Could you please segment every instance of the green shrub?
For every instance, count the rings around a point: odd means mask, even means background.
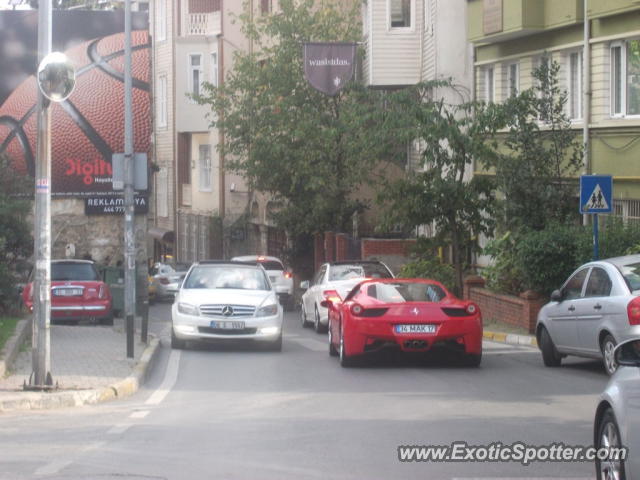
[[[541,293],[548,294],[555,289],[560,287],[567,278],[577,267],[591,259],[592,249],[592,238],[591,233],[588,229],[581,226],[569,226],[562,224],[551,224],[545,230],[537,231],[526,231],[520,234],[515,246],[516,263],[522,275],[521,291],[532,289]]]
[[[438,281],[445,285],[448,289],[453,291],[455,284],[455,272],[453,266],[442,262],[438,258],[432,257],[416,259],[404,265],[400,271],[397,277],[406,278],[426,278]]]
[[[609,217],[599,235],[600,239],[599,253],[600,258],[609,258],[636,253],[640,253],[640,225],[632,222],[626,224],[618,217]]]

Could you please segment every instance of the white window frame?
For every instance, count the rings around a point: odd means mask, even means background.
[[[188,92],[192,95],[196,95],[195,87],[193,78],[194,72],[198,71],[198,94],[202,94],[203,74],[203,57],[202,53],[190,53],[187,58],[188,64]],[[195,56],[199,58],[199,65],[194,67],[192,60]],[[195,103],[195,100],[191,99],[191,101]]]
[[[391,14],[391,3],[394,1],[403,1],[401,0],[387,0],[387,30],[390,32],[400,33],[404,33],[413,32],[415,29],[416,19],[416,15],[415,0],[409,0],[410,4],[410,25],[402,27],[394,27],[391,25],[392,21]]]
[[[609,51],[610,55],[610,114],[611,118],[640,118],[640,113],[629,114],[628,95],[629,86],[628,81],[628,41],[639,41],[640,39],[636,38],[631,38],[624,41],[615,42],[611,43]],[[613,49],[620,49],[620,78],[616,80],[615,75]],[[615,87],[619,88],[620,98],[620,112],[615,112]]]
[[[615,42],[610,45],[609,53],[610,51],[610,114],[612,118],[621,118],[625,116],[626,110],[626,46],[624,42]],[[614,59],[613,50],[620,48],[620,75],[618,86],[620,94],[620,112],[615,112],[615,95],[616,81],[613,60]]]
[[[213,86],[218,87],[218,83],[219,79],[218,78],[219,74],[218,59],[218,52],[212,52],[210,55],[210,63],[211,61],[210,69],[211,75],[210,82]]]
[[[568,51],[566,64],[567,70],[567,92],[568,96],[567,109],[567,113],[571,121],[581,121],[583,116],[583,54],[582,50]],[[576,115],[573,115],[574,103],[573,105],[574,94],[573,90],[572,65],[572,57],[577,54],[578,64],[576,71],[577,79],[577,102]]]
[[[202,192],[212,192],[212,149],[210,144],[200,144],[198,150],[198,163],[199,185],[199,190]]]
[[[511,62],[506,65],[507,86],[506,84],[507,98],[514,96],[517,96],[520,92],[520,69],[519,62]],[[512,77],[513,73],[512,71],[512,67],[515,67],[515,89],[511,89],[512,81]]]
[[[167,32],[167,11],[166,0],[158,0],[155,2],[156,8],[155,16],[156,24],[155,28],[156,32],[156,41],[160,42],[166,40]]]
[[[168,117],[167,104],[168,106],[167,91],[168,80],[166,74],[160,74],[158,77],[158,83],[156,95],[156,110],[157,126],[160,128],[166,128],[168,124]]]
[[[157,215],[160,217],[169,217],[168,198],[168,172],[165,167],[161,167],[157,175],[156,199],[157,207]]]
[[[483,96],[486,103],[495,103],[495,70],[494,65],[488,65],[483,68],[484,88]]]
[[[431,0],[424,0],[424,17],[423,15],[424,31],[428,34],[433,34],[432,24],[431,11]]]

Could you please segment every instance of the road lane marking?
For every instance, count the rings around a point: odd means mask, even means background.
[[[73,462],[70,460],[57,460],[37,469],[34,473],[37,476],[45,476],[57,474],[61,470],[68,466]]]
[[[114,426],[110,429],[107,432],[108,435],[119,435],[123,433],[129,429],[132,425],[133,424],[120,424]]]
[[[136,419],[141,419],[146,417],[146,416],[151,412],[147,410],[144,410],[140,411],[136,411],[131,414],[129,418]]]
[[[171,390],[175,384],[177,380],[179,369],[179,365],[181,354],[181,350],[172,350],[168,362],[163,381],[159,388],[149,397],[145,403],[147,405],[157,405],[161,403]]]

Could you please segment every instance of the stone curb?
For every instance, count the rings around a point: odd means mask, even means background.
[[[95,404],[126,397],[136,393],[146,379],[151,367],[157,358],[160,350],[160,342],[158,338],[150,336],[150,341],[130,376],[109,386],[94,389],[47,393],[31,392],[22,392],[11,395],[4,399],[0,399],[0,413],[18,410],[31,410],[50,409],[64,407],[72,407],[90,404]]]
[[[538,347],[537,341],[535,336],[529,335],[507,334],[507,333],[488,331],[484,331],[482,336],[486,339],[491,340],[496,342],[512,344],[517,345],[524,345],[529,346]]]
[[[31,333],[30,329],[31,323],[30,319],[24,318],[17,322],[14,333],[6,342],[3,349],[0,352],[0,377],[4,377],[7,371],[12,364],[19,353],[22,345],[25,340]]]

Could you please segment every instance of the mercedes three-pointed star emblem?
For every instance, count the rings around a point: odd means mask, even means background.
[[[234,311],[233,312],[233,308],[230,306],[224,306],[222,309],[222,315],[228,317],[232,316]]]

